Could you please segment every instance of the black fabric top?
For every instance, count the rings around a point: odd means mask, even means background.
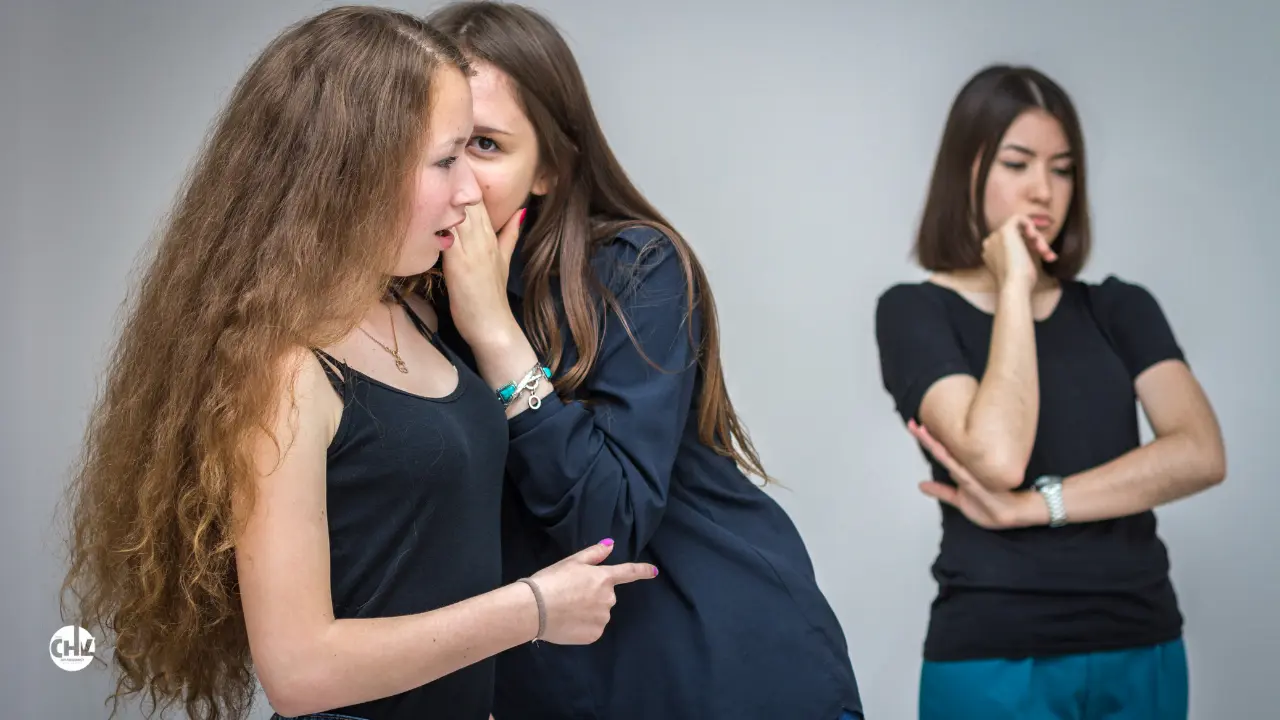
[[[702,379],[695,354],[701,331],[701,315],[688,313],[686,279],[673,244],[656,230],[635,227],[604,243],[592,257],[598,278],[618,296],[622,313],[645,354],[637,350],[616,312],[603,313],[604,335],[596,366],[580,392],[567,403],[554,395],[512,419],[503,516],[504,577],[509,581],[525,576],[605,537],[616,540],[609,562],[646,561],[661,569],[657,578],[619,586],[611,620],[599,642],[589,646],[523,645],[499,656],[495,717],[505,720],[606,718],[610,720],[704,720],[708,718],[785,718],[799,720],[836,720],[844,709],[860,711],[861,703],[843,631],[819,588],[802,537],[781,507],[727,459],[698,440],[696,402]],[[518,251],[512,265],[509,295],[517,318],[524,318],[523,262]],[[440,334],[446,343],[466,348],[448,320],[442,319]],[[566,334],[564,369],[579,356]]]
[[[506,414],[491,389],[435,337],[405,304],[413,323],[452,361],[458,371],[458,386],[443,398],[424,398],[385,384],[320,353],[340,367],[341,377],[326,366],[332,384],[345,403],[340,424],[328,450],[327,502],[332,598],[336,618],[377,618],[419,613],[443,607],[498,588],[501,582],[500,499],[507,440]],[[486,720],[492,710],[494,659],[486,659],[409,692],[329,712],[370,720]]]
[[[1168,574],[1169,563],[1152,511],[1108,521],[996,531],[979,528],[951,506],[941,503],[943,537],[933,572],[939,586],[923,654],[926,660],[1039,657],[1150,645],[1178,638],[1183,621]],[[1050,316],[1034,324],[1041,397],[1037,433],[1022,489],[1027,489],[1042,475],[1066,476],[1099,466],[1140,445],[1134,380],[1156,362],[1184,357],[1160,308],[1147,289],[1111,276],[1098,285],[1064,281],[1061,300]],[[940,379],[959,372],[981,379],[987,361],[994,318],[949,289],[928,282],[895,285],[877,301],[876,328],[884,384],[903,420],[915,418],[927,389]],[[948,472],[926,453],[936,480],[951,483]]]

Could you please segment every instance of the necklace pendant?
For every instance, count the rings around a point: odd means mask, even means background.
[[[403,360],[399,356],[395,356],[395,363],[398,370],[403,374],[408,374],[409,370],[407,366]]]

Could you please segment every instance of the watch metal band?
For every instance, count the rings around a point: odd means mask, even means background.
[[[1062,478],[1055,476],[1045,476],[1038,479],[1035,484],[1035,488],[1039,492],[1046,503],[1050,516],[1050,527],[1060,527],[1067,524],[1068,519],[1062,493]]]

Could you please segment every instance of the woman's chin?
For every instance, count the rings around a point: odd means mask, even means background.
[[[435,248],[423,250],[413,254],[413,257],[402,257],[393,274],[397,277],[412,277],[424,274],[437,265],[441,255],[440,249]]]

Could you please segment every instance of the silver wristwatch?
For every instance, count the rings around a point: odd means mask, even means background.
[[[1050,527],[1060,527],[1067,524],[1068,520],[1062,493],[1062,478],[1058,476],[1046,475],[1039,478],[1034,482],[1034,487],[1041,495],[1045,501],[1050,515]]]

